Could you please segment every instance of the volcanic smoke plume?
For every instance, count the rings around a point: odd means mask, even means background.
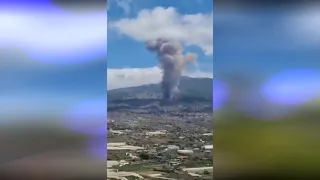
[[[189,63],[196,63],[197,55],[193,53],[188,53],[185,55],[183,55],[183,47],[177,40],[163,38],[159,38],[155,40],[150,40],[146,42],[146,48],[150,51],[156,53],[161,68],[163,72],[162,82],[163,94],[163,99],[172,99],[178,91],[179,81],[183,71]]]

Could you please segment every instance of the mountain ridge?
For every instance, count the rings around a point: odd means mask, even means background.
[[[167,101],[162,99],[162,91],[161,84],[151,84],[132,87],[108,90],[108,111],[119,111],[128,110],[132,111],[157,112],[169,111],[174,112],[203,111],[212,111],[212,100],[213,78],[194,78],[183,76],[180,80],[179,89],[179,93],[176,99],[171,101]]]

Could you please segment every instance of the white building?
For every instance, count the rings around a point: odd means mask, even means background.
[[[169,150],[179,150],[180,149],[179,146],[173,145],[168,145],[167,148]]]
[[[190,155],[194,153],[193,150],[178,150],[178,153],[182,155]]]
[[[204,133],[203,136],[213,136],[213,133]]]
[[[204,145],[203,148],[205,150],[213,150],[213,145]]]
[[[167,133],[167,131],[165,130],[160,130],[158,131],[148,132],[144,133],[148,136],[162,135],[168,134]]]

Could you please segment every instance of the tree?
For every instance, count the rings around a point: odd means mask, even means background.
[[[141,152],[139,155],[139,157],[143,160],[149,160],[150,159],[150,155],[149,154],[145,152]]]

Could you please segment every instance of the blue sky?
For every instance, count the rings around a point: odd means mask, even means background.
[[[162,73],[156,68],[157,62],[155,55],[147,51],[143,45],[146,40],[162,37],[166,37],[175,38],[179,40],[184,44],[185,52],[194,52],[198,54],[198,66],[189,68],[186,74],[192,76],[199,76],[212,77],[213,61],[212,51],[213,41],[212,35],[213,31],[212,24],[212,16],[213,8],[212,1],[196,0],[186,2],[184,1],[172,1],[168,0],[158,1],[133,1],[128,0],[124,1],[109,1],[108,14],[108,88],[111,89],[121,87],[131,86],[149,83],[155,83],[159,82]],[[121,74],[126,74],[126,76],[121,76]]]
[[[224,10],[217,8],[217,12],[215,12],[214,20],[215,24],[214,33],[215,42],[216,46],[215,51],[214,72],[219,76],[227,72],[239,71],[257,75],[261,77],[270,75],[286,69],[295,68],[320,68],[320,64],[318,60],[320,53],[317,49],[317,44],[311,39],[319,39],[319,33],[312,33],[312,22],[308,23],[308,8],[301,12],[307,17],[299,16],[297,9],[275,10],[274,11],[263,9],[248,9],[235,11],[226,9]],[[316,14],[310,13],[309,16],[317,16]],[[308,32],[311,27],[311,33]]]

